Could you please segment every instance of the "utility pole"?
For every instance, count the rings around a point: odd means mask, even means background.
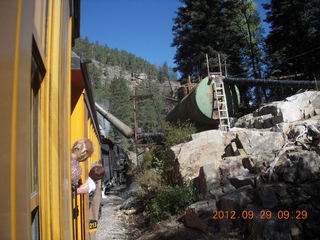
[[[136,104],[136,87],[137,85],[135,77],[135,73],[133,71],[131,75],[131,80],[133,84],[133,91],[132,89],[133,95],[132,99],[133,101],[133,109],[134,127],[134,141],[136,156],[137,161],[137,165],[140,169],[141,168],[138,156],[137,142],[138,138],[137,137],[137,121]]]
[[[138,139],[138,134],[141,132],[138,132],[137,110],[137,101],[140,100],[151,98],[153,99],[153,95],[152,94],[148,95],[138,95],[136,94],[136,90],[138,86],[137,80],[143,80],[140,76],[139,74],[132,72],[131,75],[131,80],[133,84],[133,87],[131,99],[133,100],[133,109],[134,127],[134,141],[135,149],[137,160],[137,164],[141,171],[141,165],[139,159],[138,146],[139,148]]]

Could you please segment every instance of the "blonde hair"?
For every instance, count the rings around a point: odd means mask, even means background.
[[[80,162],[85,160],[89,157],[91,156],[94,151],[94,147],[92,141],[86,138],[84,138],[75,142],[72,148],[72,153],[76,155],[76,160]]]

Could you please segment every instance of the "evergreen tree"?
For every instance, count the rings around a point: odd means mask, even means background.
[[[271,3],[263,6],[268,10],[266,21],[271,24],[271,30],[266,41],[268,53],[269,65],[269,75],[275,77],[299,74],[301,79],[310,79],[319,78],[320,74],[320,70],[319,66],[320,62],[320,0],[271,0]]]
[[[83,39],[77,39],[73,51],[77,53],[81,58],[89,60],[93,59],[102,63],[107,64],[111,66],[118,66],[127,71],[134,72],[143,72],[147,74],[151,79],[157,79],[158,75],[158,69],[155,65],[148,62],[143,59],[136,56],[128,52],[123,50],[121,51],[117,49],[112,49],[105,45],[104,47],[100,45],[98,41],[94,43],[89,42],[87,37]]]
[[[109,88],[111,103],[110,108],[110,112],[114,114],[116,117],[120,119],[128,125],[131,126],[133,121],[132,120],[132,101],[130,100],[131,92],[127,84],[127,81],[122,77],[115,77],[111,82]]]
[[[109,111],[119,119],[132,128],[133,124],[132,100],[130,100],[131,92],[127,84],[127,81],[122,77],[115,77],[111,82],[108,90],[110,94],[110,106]],[[127,149],[130,145],[130,140],[126,139],[122,134],[113,128],[110,135],[114,139],[121,139],[121,145]]]
[[[240,77],[258,76],[261,72],[261,66],[262,50],[261,46],[262,38],[262,31],[260,19],[256,10],[254,3],[250,0],[184,0],[180,0],[184,5],[178,9],[173,28],[174,38],[172,45],[178,48],[175,57],[176,69],[182,73],[182,78],[187,78],[190,74],[195,80],[200,75],[205,75],[207,71],[205,57],[208,53],[210,66],[214,71],[219,71],[217,57],[219,52],[223,61],[228,62],[228,71],[229,75]],[[242,96],[246,96],[247,92],[247,87],[241,89]],[[244,98],[243,101],[248,103],[248,99]]]
[[[158,79],[160,83],[162,83],[169,80],[169,78],[168,65],[166,61],[165,61],[161,67],[159,67],[159,72]]]

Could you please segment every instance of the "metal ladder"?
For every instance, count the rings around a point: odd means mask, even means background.
[[[228,110],[224,86],[223,80],[218,78],[214,78],[213,83],[214,81],[215,97],[216,99],[218,112],[219,118],[220,123],[219,128],[222,131],[229,131],[230,129],[230,123],[229,119]]]

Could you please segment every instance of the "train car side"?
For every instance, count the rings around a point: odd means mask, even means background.
[[[79,0],[5,0],[0,2],[0,27],[1,31],[0,40],[1,44],[0,59],[1,82],[0,95],[1,133],[0,164],[1,200],[0,209],[0,239],[43,239],[47,240],[66,239],[89,239],[88,222],[90,216],[88,196],[73,197],[71,188],[70,163],[70,151],[71,145],[77,138],[88,137],[93,141],[95,149],[93,156],[82,166],[83,170],[82,182],[86,179],[91,165],[100,161],[100,142],[96,120],[92,114],[95,110],[88,98],[90,90],[84,86],[75,102],[72,94],[78,89],[71,77],[71,50],[74,40],[79,34]],[[80,206],[80,197],[82,202]]]

